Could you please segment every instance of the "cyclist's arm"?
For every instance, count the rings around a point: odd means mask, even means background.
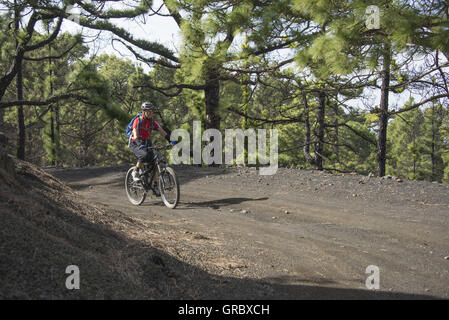
[[[164,137],[168,136],[167,135],[167,132],[161,127],[160,127],[156,130]]]
[[[166,131],[165,131],[160,125],[157,129],[160,134],[170,143],[173,145],[175,143],[170,140],[170,135],[168,135]]]
[[[138,125],[138,119],[136,119],[133,124],[132,129],[132,134],[131,136],[132,140],[137,142],[138,137],[138,133],[137,129]]]

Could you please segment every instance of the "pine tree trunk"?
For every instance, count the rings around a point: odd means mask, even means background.
[[[323,158],[324,142],[325,116],[325,112],[326,96],[324,92],[320,92],[318,96],[319,104],[318,102],[317,118],[318,128],[317,137],[318,141],[315,145],[315,166],[317,170],[323,170]]]
[[[55,110],[55,117],[56,131],[56,135],[57,141],[55,146],[56,148],[56,158],[55,165],[58,165],[60,161],[61,154],[60,141],[60,126],[59,109],[60,107],[59,102],[58,100]]]
[[[217,69],[210,69],[207,73],[206,85],[205,94],[205,111],[206,115],[205,120],[205,130],[211,129],[215,129],[220,130],[220,118],[218,114],[219,103],[220,83],[218,77],[218,73]],[[209,143],[213,142],[213,138],[212,136],[208,142]],[[214,155],[214,150],[212,150],[210,156],[213,157]]]
[[[4,109],[0,109],[0,128],[2,128],[4,123]]]
[[[52,143],[51,152],[51,163],[54,167],[55,165],[55,159],[56,155],[55,144],[55,127],[54,114],[54,110],[53,106],[50,107],[51,125],[50,131],[51,129],[51,145]]]
[[[242,107],[244,115],[241,127],[243,132],[245,132],[248,128],[248,118],[247,114],[248,104],[249,103],[248,98],[249,93],[247,92],[249,88],[245,87],[243,97],[243,107]],[[244,146],[243,155],[244,167],[248,162],[248,144],[245,140],[244,142]]]
[[[304,142],[303,153],[305,158],[309,163],[310,165],[314,166],[315,162],[314,158],[310,155],[310,149],[311,137],[309,109],[308,104],[307,95],[303,95],[304,111],[304,123],[305,131]]]
[[[16,79],[17,89],[17,99],[22,102],[23,98],[23,89],[22,68],[23,54],[19,54],[19,51],[22,52],[19,48],[19,42],[17,36],[19,29],[20,15],[20,11],[17,6],[17,2],[14,0],[14,20],[15,42],[16,56],[14,60],[14,67],[17,71]],[[22,105],[18,105],[18,124],[19,132],[18,136],[17,157],[18,159],[25,160],[25,144],[26,140],[23,107]],[[0,95],[0,100],[3,95],[5,91],[7,86],[6,85]]]
[[[18,109],[18,126],[19,130],[18,141],[17,155],[18,159],[25,160],[25,150],[26,136],[24,118],[23,106],[19,104]],[[17,99],[22,102],[23,98],[23,90],[22,67],[22,59],[18,59],[17,64],[18,71],[16,81],[17,79]]]
[[[339,116],[338,111],[338,104],[335,104],[333,109],[334,109],[335,118],[334,121],[334,133],[335,139],[334,144],[335,142],[333,149],[334,149],[334,153],[336,157],[336,162],[339,163],[340,163],[339,150],[339,135],[338,116]]]
[[[389,44],[385,44],[384,47],[385,52],[383,56],[383,68],[381,77],[382,81],[381,88],[381,92],[380,111],[378,124],[379,124],[378,140],[377,161],[377,173],[379,177],[385,176],[386,170],[386,148],[388,119],[389,97],[390,74],[391,56],[391,49]]]
[[[4,77],[1,77],[0,82],[0,100],[2,99],[5,94],[8,87],[14,80],[17,74],[19,66],[18,65],[18,61],[22,61],[24,55],[24,51],[17,47],[17,42],[16,44],[16,59],[14,59],[13,63],[8,72]]]
[[[50,108],[51,124],[50,122],[51,128],[50,127],[51,141],[51,166],[55,166],[56,162],[56,158],[55,137],[55,124],[54,109],[53,104]],[[52,65],[52,61],[50,57],[49,62],[49,67],[50,87],[50,96],[53,96]],[[49,44],[49,54],[51,57],[51,47]]]
[[[208,72],[208,76],[206,81],[205,98],[206,114],[205,125],[205,129],[215,129],[220,130],[220,119],[218,115],[219,100],[220,82],[219,84],[218,74],[217,70],[213,69]]]
[[[245,132],[248,128],[248,106],[250,98],[250,87],[246,83],[249,79],[249,75],[247,74],[243,74],[242,77],[242,83],[243,87],[242,96],[242,107],[244,116],[243,118],[241,127],[243,132]],[[244,141],[243,159],[244,165],[248,164],[248,146],[249,140],[248,142]],[[245,60],[243,63],[243,67],[245,70],[248,66],[248,64]]]
[[[432,128],[432,134],[431,153],[431,159],[432,169],[431,180],[434,181],[436,180],[436,176],[435,171],[436,166],[435,147],[435,140],[436,136],[435,131],[435,107],[433,104],[432,109],[432,120],[431,124]]]
[[[85,167],[89,164],[88,154],[89,150],[89,133],[88,135],[89,128],[88,119],[87,108],[83,108],[83,121],[84,125],[83,126],[83,130],[81,130],[81,136],[82,156],[82,166]]]

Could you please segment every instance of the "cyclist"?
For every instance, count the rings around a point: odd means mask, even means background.
[[[170,137],[167,133],[153,117],[153,113],[154,105],[150,102],[145,102],[141,104],[142,115],[136,118],[132,127],[132,133],[129,146],[137,158],[136,170],[133,171],[132,176],[135,181],[139,181],[142,167],[144,162],[153,162],[153,152],[147,148],[151,145],[151,133],[152,129],[156,130],[168,141],[173,145],[176,142],[170,142]],[[158,179],[157,172],[154,181],[154,185],[153,189],[158,197],[160,193],[157,185]]]

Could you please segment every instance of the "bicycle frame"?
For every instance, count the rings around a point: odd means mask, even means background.
[[[153,162],[151,168],[148,169],[149,163],[144,163],[144,171],[140,176],[145,178],[150,177],[150,179],[148,183],[144,181],[148,179],[141,179],[141,183],[145,190],[146,191],[153,190],[152,186],[153,182],[156,172],[161,172],[161,164],[165,165],[165,162],[163,157],[160,151],[165,149],[168,147],[158,147],[160,148],[154,147],[150,147],[149,150],[157,150],[153,157]]]

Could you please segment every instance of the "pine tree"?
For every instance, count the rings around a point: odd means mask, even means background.
[[[389,168],[388,172],[394,175],[408,178],[414,180],[424,180],[426,176],[426,169],[423,160],[423,153],[424,141],[423,136],[424,130],[423,126],[424,120],[423,114],[419,108],[417,108],[407,112],[396,116],[390,125],[389,139],[391,146],[391,168]],[[413,101],[412,100],[407,103],[412,105]]]
[[[449,183],[449,111],[447,107],[446,107],[444,112],[444,116],[442,120],[442,123],[440,127],[439,133],[441,137],[442,143],[441,149],[442,149],[441,153],[442,161],[443,159],[444,174],[442,182],[445,183]]]
[[[310,45],[298,49],[297,62],[304,67],[314,67],[316,74],[324,77],[335,74],[356,76],[370,70],[375,73],[371,80],[377,80],[368,82],[366,87],[374,87],[379,88],[381,97],[379,106],[371,109],[372,113],[378,114],[377,139],[378,148],[377,155],[377,172],[380,177],[384,175],[387,156],[387,146],[386,142],[388,122],[391,112],[389,104],[389,96],[394,87],[400,87],[403,91],[407,86],[397,86],[404,80],[401,74],[393,73],[396,63],[396,58],[399,53],[410,58],[418,52],[427,53],[429,49],[447,52],[448,45],[447,38],[443,39],[447,32],[447,18],[443,16],[442,5],[437,2],[427,3],[422,2],[398,1],[318,1],[294,0],[294,7],[299,13],[308,15],[315,25],[318,31],[311,35]],[[380,10],[380,29],[368,30],[365,24],[367,6],[376,5]],[[442,96],[438,95],[435,99]]]
[[[444,163],[443,158],[444,152],[448,150],[445,144],[443,134],[443,124],[445,119],[448,115],[446,110],[439,104],[434,103],[431,107],[426,108],[424,111],[423,136],[423,145],[422,149],[423,155],[423,160],[425,164],[426,172],[426,180],[442,182],[444,177]]]

